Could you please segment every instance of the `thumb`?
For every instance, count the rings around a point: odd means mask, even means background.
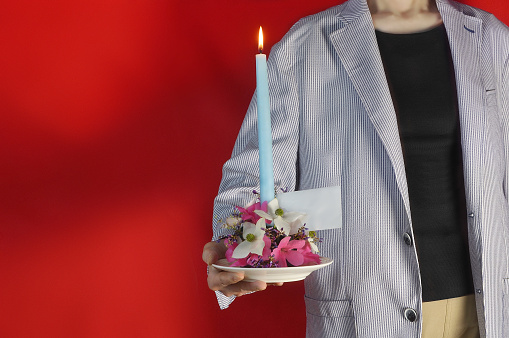
[[[202,256],[203,261],[208,265],[210,265],[216,263],[220,257],[220,254],[219,249],[217,245],[219,243],[211,242],[205,245]]]
[[[208,251],[204,251],[203,256],[203,260],[208,266],[217,262],[219,258],[217,253],[216,252],[211,250],[206,250]]]

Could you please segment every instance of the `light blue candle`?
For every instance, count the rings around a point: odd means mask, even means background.
[[[260,53],[256,56],[257,105],[258,121],[259,160],[260,180],[260,196],[261,202],[274,200],[274,183],[273,164],[272,141],[269,94],[268,85],[268,79],[266,55],[262,53],[263,45],[263,39],[262,30],[260,26],[259,37],[259,49]]]

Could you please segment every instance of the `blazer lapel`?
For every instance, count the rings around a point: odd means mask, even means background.
[[[403,199],[407,213],[410,220],[410,209],[404,163],[396,114],[392,100],[378,46],[370,13],[365,0],[350,0],[338,17],[343,23],[343,27],[329,35],[335,49],[340,58],[345,69],[353,84],[374,127],[384,146],[393,166],[399,191]]]
[[[480,200],[482,186],[480,177],[481,173],[484,141],[484,100],[485,92],[494,88],[484,88],[486,84],[483,78],[480,50],[482,35],[482,22],[477,18],[463,14],[453,4],[446,0],[438,0],[437,5],[442,16],[449,40],[455,72],[461,132],[461,141],[462,145],[466,199],[468,210],[475,210],[477,206],[481,205]]]

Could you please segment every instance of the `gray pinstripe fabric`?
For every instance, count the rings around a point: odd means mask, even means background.
[[[395,113],[379,53],[373,26],[365,0],[351,0],[343,4],[299,21],[273,49],[269,58],[269,76],[274,145],[275,181],[281,187],[300,190],[339,185],[342,190],[343,228],[321,231],[321,254],[335,260],[334,264],[311,275],[306,282],[307,337],[420,337],[421,291],[419,269],[415,248],[404,243],[403,234],[413,232],[403,158]],[[477,9],[446,0],[436,0],[449,37],[456,75],[462,138],[471,258],[481,335],[489,337],[509,337],[509,273],[508,269],[509,213],[507,194],[509,187],[509,30],[492,15]],[[219,193],[215,201],[215,215],[223,217],[231,213],[234,205],[245,205],[252,199],[251,191],[258,186],[256,119],[256,100],[252,99],[231,158],[225,165]],[[414,308],[419,316],[416,322],[405,320],[403,313],[405,308]],[[224,234],[224,229],[214,228],[215,239]]]

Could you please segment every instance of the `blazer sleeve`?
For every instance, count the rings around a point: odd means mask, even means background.
[[[494,60],[500,60],[494,70],[499,70],[496,74],[500,96],[499,103],[500,120],[502,124],[502,128],[504,144],[505,164],[504,191],[506,200],[509,198],[509,27],[497,20],[497,23],[495,32],[493,42],[494,49],[498,55],[494,55]]]
[[[506,59],[502,78],[501,89],[501,103],[500,107],[501,111],[501,117],[503,125],[505,158],[506,162],[505,172],[504,193],[505,191],[506,200],[509,196],[509,55]]]

